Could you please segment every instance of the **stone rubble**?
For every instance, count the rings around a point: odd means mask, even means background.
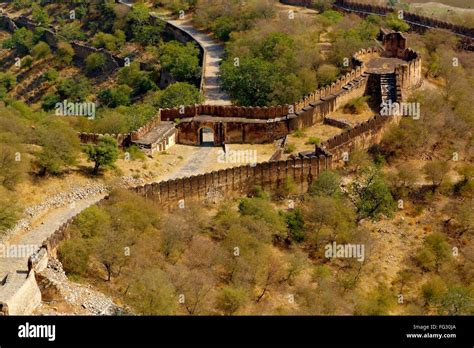
[[[48,267],[43,271],[40,274],[51,282],[51,285],[58,289],[62,299],[75,308],[82,314],[85,310],[85,315],[117,315],[125,312],[125,309],[115,304],[111,298],[97,291],[90,285],[85,285],[72,282],[67,277],[61,262],[56,259],[50,259],[48,262]],[[41,314],[67,314],[65,313],[56,313],[53,307],[53,313],[43,305],[40,311]]]

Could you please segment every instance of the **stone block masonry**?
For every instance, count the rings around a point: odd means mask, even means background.
[[[168,209],[177,209],[180,201],[188,202],[213,201],[214,196],[230,198],[248,194],[255,186],[259,186],[268,191],[273,192],[283,186],[288,178],[292,179],[297,186],[299,193],[304,193],[321,172],[331,168],[331,158],[322,155],[303,159],[293,159],[259,163],[255,166],[247,165],[212,172],[199,175],[150,184],[134,188],[136,192]]]

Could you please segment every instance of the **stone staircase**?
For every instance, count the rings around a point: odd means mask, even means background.
[[[382,103],[386,103],[390,100],[392,102],[396,102],[397,100],[397,91],[396,78],[394,73],[388,73],[386,74],[381,74],[380,77],[381,99]]]

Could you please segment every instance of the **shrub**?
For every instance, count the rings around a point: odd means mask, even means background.
[[[347,103],[344,105],[343,110],[345,113],[356,114],[361,114],[366,108],[366,103],[370,97],[366,96],[362,96],[364,97],[357,97],[352,99]]]
[[[318,145],[321,143],[321,139],[317,137],[309,137],[307,143],[307,144]]]
[[[291,153],[293,153],[296,149],[296,145],[291,143],[288,143],[285,147],[284,152],[288,154]]]
[[[86,70],[88,74],[97,74],[105,70],[107,60],[104,54],[102,53],[92,53],[87,57],[85,61],[86,65]]]
[[[41,41],[35,45],[32,49],[31,52],[32,56],[36,59],[41,59],[46,57],[51,54],[51,50],[49,46],[46,42],[42,41]]]

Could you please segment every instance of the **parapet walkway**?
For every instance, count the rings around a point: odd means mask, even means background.
[[[230,96],[220,88],[219,79],[220,66],[224,52],[224,47],[216,41],[208,34],[195,28],[192,24],[190,19],[176,20],[165,20],[191,35],[198,41],[204,49],[205,53],[203,70],[204,68],[204,75],[203,92],[205,99],[205,104],[222,105],[231,105]]]
[[[224,46],[215,40],[207,33],[195,28],[192,23],[190,18],[175,20],[169,18],[152,12],[151,15],[161,19],[189,34],[203,47],[205,52],[204,63],[202,67],[203,71],[203,81],[202,90],[205,100],[205,104],[222,105],[231,105],[232,103],[228,94],[220,88],[219,79],[220,64],[224,53]],[[133,1],[127,0],[121,0],[120,2],[130,7],[133,7]]]

